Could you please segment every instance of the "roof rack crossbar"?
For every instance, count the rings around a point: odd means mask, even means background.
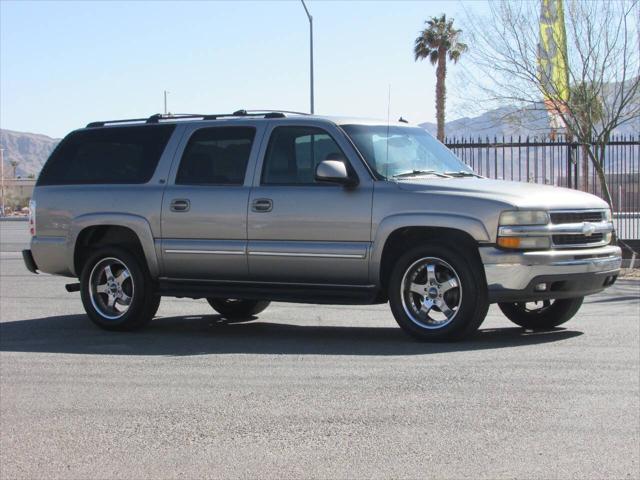
[[[211,115],[204,114],[187,114],[179,113],[175,114],[155,114],[151,116],[146,119],[146,123],[159,123],[160,120],[172,120],[195,119],[205,119]]]
[[[286,114],[303,115],[308,116],[312,114],[305,112],[304,112],[277,109],[256,109],[254,110],[244,110],[248,113],[253,113],[257,114],[264,113],[281,113]]]

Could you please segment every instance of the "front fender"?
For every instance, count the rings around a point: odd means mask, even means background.
[[[374,234],[374,239],[371,247],[370,266],[370,278],[374,284],[380,285],[380,275],[382,256],[385,244],[390,235],[395,231],[402,228],[413,227],[445,228],[462,231],[471,236],[478,242],[491,242],[490,236],[484,224],[478,219],[460,214],[420,213],[409,213],[387,216],[379,223]]]
[[[99,226],[118,226],[130,228],[137,235],[143,250],[151,276],[156,279],[159,275],[159,263],[156,254],[153,234],[149,223],[144,217],[136,215],[121,213],[106,213],[99,213],[82,215],[74,218],[71,223],[67,247],[67,263],[71,272],[76,277],[80,273],[75,271],[74,255],[78,237],[81,231],[88,227]]]

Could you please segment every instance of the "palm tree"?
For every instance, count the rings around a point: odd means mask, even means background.
[[[9,163],[13,170],[13,177],[15,180],[16,176],[17,168],[20,162],[16,160],[10,160]]]
[[[433,17],[425,22],[428,27],[421,31],[415,42],[414,49],[415,61],[422,60],[428,58],[432,65],[437,65],[436,72],[437,79],[436,84],[436,105],[437,127],[437,137],[440,141],[444,141],[445,132],[444,128],[445,120],[445,103],[446,93],[445,82],[447,57],[456,64],[462,54],[468,50],[467,45],[459,41],[461,30],[453,28],[453,19],[447,20],[446,15],[442,14],[439,18]]]

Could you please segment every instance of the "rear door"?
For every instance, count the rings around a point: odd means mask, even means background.
[[[248,221],[249,251],[249,272],[252,280],[297,283],[364,285],[368,283],[368,260],[371,234],[372,180],[342,132],[332,124],[316,124],[298,120],[272,122],[265,137],[263,159],[255,174],[254,187],[250,195]],[[315,168],[319,162],[328,158],[345,160],[360,181],[354,188],[314,181]]]
[[[192,126],[183,140],[180,158],[174,163],[163,198],[161,227],[162,231],[162,242],[163,276],[176,279],[235,280],[245,280],[248,274],[247,255],[247,208],[253,168],[263,129],[260,125],[235,122],[206,127]]]

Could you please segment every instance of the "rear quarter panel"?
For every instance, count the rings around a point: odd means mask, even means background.
[[[71,276],[76,276],[80,273],[74,271],[73,254],[76,238],[83,228],[96,225],[122,225],[123,216],[141,226],[134,230],[138,235],[148,259],[152,255],[152,262],[158,265],[155,243],[155,239],[161,237],[160,222],[162,198],[170,168],[174,159],[176,148],[184,130],[183,126],[178,125],[174,131],[159,161],[152,178],[145,184],[125,185],[106,184],[94,185],[70,185],[36,186],[33,197],[36,202],[36,236],[32,238],[31,246],[35,261],[42,272]],[[140,229],[146,229],[149,235],[140,235]]]

